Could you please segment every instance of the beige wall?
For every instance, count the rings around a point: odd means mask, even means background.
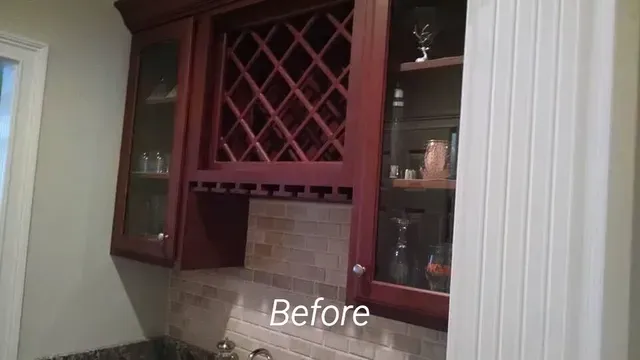
[[[119,151],[130,36],[110,0],[1,0],[0,5],[0,29],[50,44],[50,51],[36,179],[19,359],[31,360],[38,356],[82,350],[135,340],[162,332],[164,308],[169,275],[167,271],[112,258],[108,255],[113,213],[116,174]]]
[[[310,306],[318,295],[325,298],[321,305],[335,304],[341,309],[344,301],[347,269],[347,246],[350,223],[350,206],[265,200],[251,200],[246,269],[236,268],[207,271],[175,272],[171,283],[169,317],[166,332],[172,336],[213,351],[217,342],[226,335],[236,343],[241,358],[246,358],[247,352],[259,347],[267,347],[277,360],[360,360],[364,359],[385,360],[445,360],[446,334],[417,326],[373,316],[365,327],[357,327],[347,320],[347,326],[324,327],[317,322],[314,326],[295,327],[291,325],[280,327],[270,326],[270,313],[274,298],[287,299],[291,304],[291,309],[300,304]]]

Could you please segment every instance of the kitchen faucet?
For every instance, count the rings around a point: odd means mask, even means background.
[[[259,348],[251,352],[248,357],[249,360],[253,360],[255,356],[261,355],[268,360],[273,360],[273,358],[268,350],[267,350],[263,348]]]

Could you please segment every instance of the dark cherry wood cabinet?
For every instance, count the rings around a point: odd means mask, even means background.
[[[194,25],[193,19],[185,19],[135,34],[132,41],[130,68],[118,180],[111,250],[112,254],[125,256],[161,265],[171,265],[175,259],[177,226],[182,181],[181,177],[187,121],[188,98]]]
[[[133,40],[111,253],[155,264],[190,269],[243,266],[250,196],[267,196],[353,202],[348,302],[368,305],[372,313],[445,330],[448,316],[448,287],[451,270],[451,248],[456,186],[455,174],[462,76],[466,4],[462,0],[120,0],[115,3],[133,34]]]
[[[360,66],[367,75],[361,79],[358,112],[360,119],[358,137],[360,144],[355,173],[353,219],[350,252],[351,273],[348,278],[348,300],[353,303],[366,304],[373,313],[442,330],[447,328],[449,302],[448,293],[450,280],[456,181],[455,171],[458,136],[466,6],[462,1],[386,0],[365,1],[362,12],[366,14],[367,24],[364,35],[364,55],[359,64],[353,63],[353,67]]]

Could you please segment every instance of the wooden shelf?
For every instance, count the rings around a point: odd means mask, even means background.
[[[394,179],[392,182],[392,187],[396,188],[417,189],[456,189],[456,180],[436,180],[414,179],[410,180],[400,179]]]
[[[440,58],[432,60],[428,60],[424,62],[408,62],[400,64],[400,71],[403,72],[417,71],[426,69],[444,67],[454,66],[463,64],[463,56],[456,56],[452,57],[448,57]]]
[[[177,98],[175,97],[170,97],[172,98],[155,99],[149,100],[145,100],[145,103],[148,105],[163,104],[171,104],[175,103]]]
[[[154,179],[166,180],[169,179],[169,173],[165,173],[147,172],[132,172],[132,176],[139,178]]]

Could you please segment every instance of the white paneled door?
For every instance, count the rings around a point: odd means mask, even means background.
[[[0,32],[0,360],[17,360],[17,354],[25,275],[37,152],[48,48],[43,44]]]

